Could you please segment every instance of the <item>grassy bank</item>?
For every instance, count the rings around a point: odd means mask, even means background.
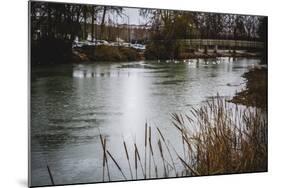
[[[144,55],[147,60],[156,60],[161,59],[159,60],[175,59],[180,60],[184,59],[203,58],[229,57],[250,57],[248,58],[257,57],[261,57],[263,56],[262,51],[257,50],[259,49],[253,50],[231,49],[227,50],[226,48],[224,49],[214,49],[209,48],[199,49],[191,48],[189,49],[179,44],[172,41],[160,41],[154,42],[147,44],[146,49]]]
[[[128,61],[134,61],[141,60],[142,58],[141,54],[136,50],[132,48],[121,47],[109,46],[102,45],[100,46],[95,46],[97,47],[91,46],[86,46],[74,49],[73,52],[75,56],[74,59],[75,62],[98,61],[109,61],[113,62]]]
[[[244,74],[243,76],[246,80],[246,89],[236,94],[236,95],[231,101],[231,102],[241,104],[248,106],[252,106],[267,109],[267,103],[268,97],[267,88],[268,78],[267,80],[268,75],[267,68],[255,68]]]
[[[171,114],[172,119],[171,126],[178,130],[178,137],[173,138],[179,140],[182,144],[182,151],[177,151],[168,138],[158,127],[150,127],[147,123],[145,126],[144,147],[138,147],[136,143],[123,143],[124,149],[119,151],[124,154],[124,159],[127,159],[128,166],[121,166],[106,146],[106,137],[100,136],[103,149],[103,181],[108,178],[110,181],[110,171],[108,168],[109,161],[114,163],[124,179],[142,179],[172,177],[208,175],[249,172],[256,172],[267,171],[267,122],[263,113],[259,109],[254,110],[249,108],[242,109],[237,107],[233,109],[233,104],[229,103],[223,99],[216,97],[201,107],[191,110],[191,116],[184,114]],[[130,154],[127,149],[128,145],[132,145],[135,150]],[[152,129],[156,129],[158,135],[151,135]]]
[[[156,55],[155,52],[151,52],[151,48],[144,52],[141,52],[132,48],[121,47],[107,46],[99,46],[95,47],[91,46],[84,46],[86,47],[76,48],[73,51],[73,61],[77,63],[82,62],[92,61],[105,62],[109,61],[110,62],[135,61],[142,60],[154,60],[163,59],[161,60],[174,59],[182,60],[186,59],[203,58],[230,57],[247,57],[251,58],[255,57],[259,57],[261,55],[258,53],[243,52],[237,51],[238,52],[230,51],[232,52],[220,50],[216,52],[212,51],[208,51],[208,54],[203,51],[189,52],[179,53],[175,56],[168,53],[163,49],[159,46],[159,54]]]
[[[175,59],[179,60],[195,58],[205,58],[228,57],[258,57],[262,54],[258,52],[237,51],[219,50],[215,52],[209,49],[207,53],[203,50],[196,51],[191,49],[184,50],[179,46],[171,42],[167,41],[163,44],[159,44],[147,45],[146,51],[141,51],[133,48],[118,46],[98,45],[100,46],[88,46],[78,47],[72,48],[72,44],[71,41],[67,40],[52,39],[48,38],[49,39],[43,39],[36,41],[32,41],[31,56],[31,60],[32,64],[62,64],[73,63],[96,62],[120,62],[145,60],[157,60],[161,59],[164,60]]]

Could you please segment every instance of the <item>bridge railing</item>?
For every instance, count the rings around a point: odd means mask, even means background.
[[[263,42],[257,41],[252,41],[234,40],[229,40],[211,39],[180,39],[179,42],[186,46],[192,47],[199,46],[217,46],[232,47],[251,48],[263,48],[264,46]]]

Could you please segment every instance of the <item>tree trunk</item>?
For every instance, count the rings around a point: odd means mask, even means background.
[[[48,2],[47,7],[47,32],[46,33],[47,37],[50,37],[51,27],[51,10],[49,6],[50,6]]]
[[[85,41],[87,38],[87,14],[86,7],[85,7],[83,12],[84,20],[84,36],[83,37]]]
[[[107,8],[108,7],[104,6],[102,18],[101,25],[100,38],[103,39],[104,34],[103,36],[104,32],[103,34],[104,30],[104,26],[105,22],[104,24],[105,20],[105,19]]]
[[[75,31],[79,38],[81,37],[81,27],[79,21],[80,16],[81,12],[81,8],[77,8],[76,16]]]
[[[93,43],[94,37],[94,28],[95,14],[95,7],[92,7],[92,17],[91,30],[91,40]]]

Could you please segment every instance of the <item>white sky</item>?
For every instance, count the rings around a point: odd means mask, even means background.
[[[126,14],[121,16],[123,17],[120,17],[116,18],[116,14],[109,14],[107,15],[107,19],[109,18],[115,22],[115,23],[118,22],[120,24],[128,24],[129,21],[129,24],[140,25],[146,24],[147,21],[141,16],[139,14],[139,10],[141,9],[135,8],[123,8],[123,14]],[[100,18],[102,16],[102,12],[100,12],[99,14]],[[126,15],[128,16],[125,16]]]
[[[146,21],[143,17],[139,15],[139,10],[141,9],[135,8],[124,8],[124,14],[128,15],[129,17],[130,24],[134,24],[138,25],[141,24],[141,25],[146,23]]]

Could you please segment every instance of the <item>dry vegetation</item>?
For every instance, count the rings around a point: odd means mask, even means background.
[[[86,61],[106,61],[111,62],[130,61],[134,61],[141,60],[142,57],[138,51],[132,48],[121,47],[109,46],[102,45],[97,47],[91,46],[86,46],[79,48],[75,48],[74,52],[76,52],[73,54],[76,54],[75,58],[77,62]]]
[[[147,179],[152,178],[152,170],[155,178],[208,175],[247,172],[256,172],[267,171],[267,123],[266,114],[259,109],[247,108],[242,109],[237,106],[227,102],[223,99],[216,97],[198,109],[193,109],[190,116],[179,114],[172,114],[172,126],[178,130],[179,136],[175,139],[180,139],[182,144],[183,152],[177,151],[161,131],[160,129],[156,127],[158,135],[152,138],[151,133],[152,127],[145,123],[145,133],[144,137],[145,143],[143,158],[140,157],[139,149],[134,142],[134,153],[128,153],[126,142],[123,143],[129,168],[125,167],[131,172],[125,173],[122,168],[110,153],[106,146],[106,138],[100,135],[101,141],[103,148],[103,182],[105,179],[105,170],[107,169],[108,180],[110,181],[110,171],[108,168],[108,162],[109,158],[113,161],[125,179]],[[152,139],[156,139],[157,145],[153,144]],[[163,163],[155,163],[156,158]],[[140,170],[137,168],[141,168],[142,175],[137,174]],[[163,169],[164,173],[159,173],[159,168]],[[130,167],[132,162],[134,163],[134,168]],[[130,177],[126,177],[125,174],[130,174]],[[161,155],[155,155],[156,152]]]
[[[239,103],[248,106],[253,106],[261,108],[266,110],[267,109],[268,93],[267,86],[268,88],[268,72],[267,68],[261,67],[263,68],[256,68],[251,70],[243,75],[243,77],[247,80],[246,89],[238,93],[237,94],[231,101],[235,103]]]

